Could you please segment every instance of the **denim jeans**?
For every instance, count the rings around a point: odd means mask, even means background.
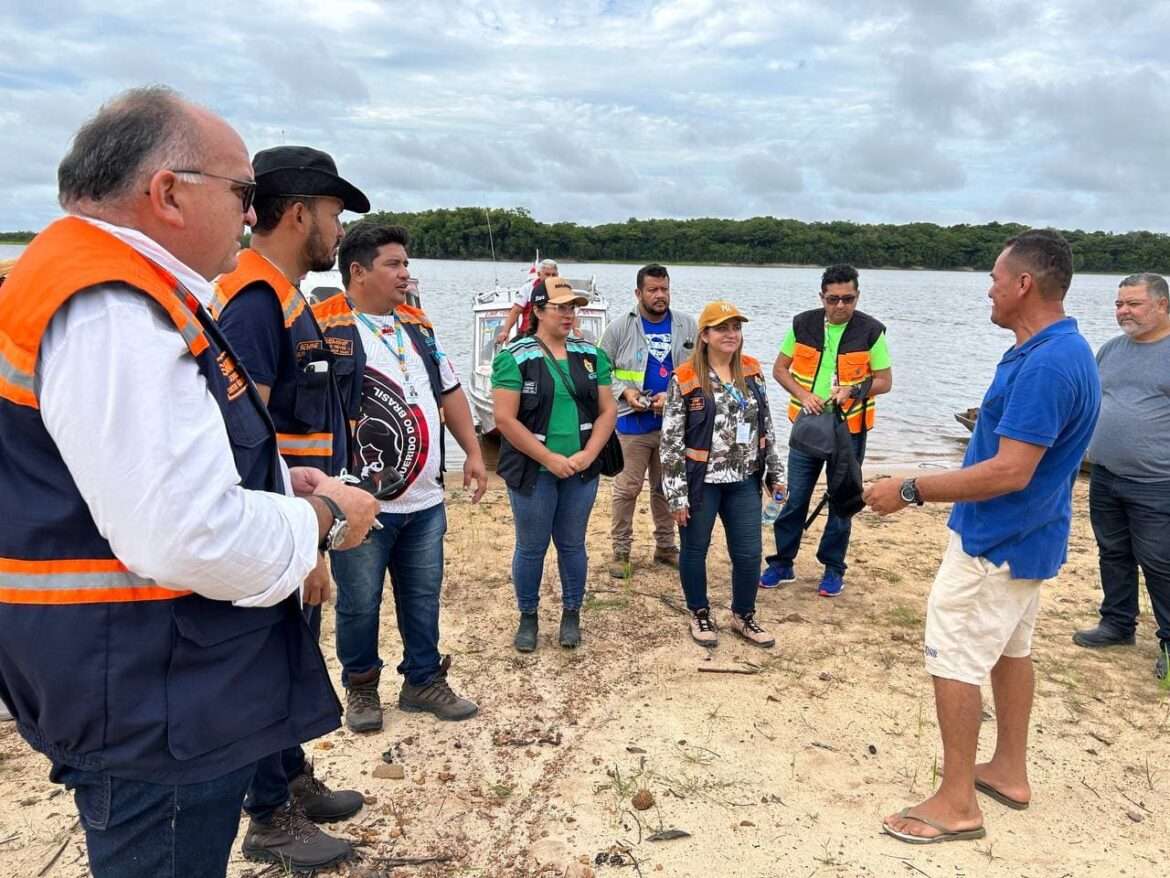
[[[766,560],[770,564],[792,565],[799,551],[805,523],[816,486],[825,462],[790,448],[787,469],[787,496],[783,507],[773,526],[777,554],[768,556]],[[851,530],[851,519],[843,519],[830,513],[818,547],[817,559],[826,568],[844,575],[847,565],[845,561]],[[854,452],[860,464],[864,459],[867,433],[851,435]]]
[[[96,878],[201,878],[225,875],[231,848],[238,831],[240,807],[255,768],[252,764],[210,781],[177,785],[160,785],[111,777],[103,772],[87,771],[55,763],[49,778],[72,790],[85,834],[91,874]]]
[[[1099,565],[1103,594],[1100,612],[1102,622],[1127,635],[1135,631],[1139,612],[1138,589],[1138,567],[1143,571],[1157,627],[1157,634],[1162,644],[1170,644],[1170,482],[1142,482],[1118,476],[1095,464],[1090,481],[1090,519],[1099,549]]]
[[[690,510],[690,517],[686,525],[680,528],[680,548],[679,569],[683,590],[689,610],[699,610],[709,606],[707,587],[707,556],[716,515],[723,522],[731,564],[731,608],[739,615],[754,611],[762,550],[760,522],[761,508],[761,486],[753,476],[742,481],[722,484],[704,483],[701,502]]]
[[[512,577],[520,612],[537,610],[545,557],[550,539],[556,546],[564,609],[580,609],[584,599],[587,573],[586,530],[598,489],[599,477],[583,480],[578,475],[560,479],[545,470],[538,474],[532,491],[527,495],[508,489],[516,533],[512,567]]]
[[[342,685],[348,685],[349,676],[384,667],[378,651],[380,614],[386,572],[390,574],[398,628],[403,644],[403,659],[396,669],[412,687],[427,685],[439,671],[441,657],[438,649],[440,598],[444,567],[443,539],[448,527],[444,503],[411,513],[382,513],[377,517],[383,529],[371,531],[368,540],[352,550],[331,553],[332,573],[337,585],[336,612],[337,657],[342,665]]]
[[[302,746],[297,745],[261,759],[255,764],[254,777],[244,801],[244,810],[252,817],[266,821],[275,810],[283,806],[290,799],[289,782],[304,772],[305,756]],[[313,636],[319,641],[322,621],[322,614],[320,605],[303,606],[303,612]]]

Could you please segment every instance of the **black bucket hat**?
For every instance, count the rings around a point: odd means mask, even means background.
[[[279,146],[257,152],[252,162],[257,187],[256,198],[272,198],[291,195],[336,197],[342,201],[345,210],[366,214],[370,209],[370,201],[360,190],[338,175],[335,162],[328,153],[305,146]]]

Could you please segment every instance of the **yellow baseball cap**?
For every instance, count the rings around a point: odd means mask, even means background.
[[[737,319],[745,323],[750,321],[731,303],[726,301],[713,301],[704,307],[698,319],[698,331],[721,324],[732,319]]]

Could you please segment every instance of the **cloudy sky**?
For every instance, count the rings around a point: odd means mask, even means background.
[[[304,143],[332,151],[343,173],[370,195],[376,209],[412,210],[473,204],[528,208],[537,219],[590,224],[636,217],[775,216],[814,220],[973,222],[1000,220],[1090,229],[1170,231],[1170,3],[1147,0],[758,0],[575,0],[571,2],[343,0],[304,4],[258,0],[173,2],[4,0],[0,14],[0,230],[39,228],[56,215],[55,170],[73,132],[105,99],[128,87],[162,81],[226,116],[253,150],[282,143]]]

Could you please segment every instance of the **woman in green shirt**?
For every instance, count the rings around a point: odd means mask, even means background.
[[[556,547],[564,603],[558,639],[563,647],[576,647],[580,639],[580,609],[584,598],[587,569],[585,534],[598,486],[599,466],[596,459],[613,431],[616,419],[616,405],[610,392],[611,368],[605,353],[572,333],[577,307],[587,303],[563,278],[550,278],[535,285],[532,295],[532,320],[528,333],[514,340],[494,358],[492,379],[495,421],[502,437],[498,472],[508,486],[516,533],[512,574],[521,619],[513,642],[518,651],[529,652],[536,648],[540,583],[550,538]]]

